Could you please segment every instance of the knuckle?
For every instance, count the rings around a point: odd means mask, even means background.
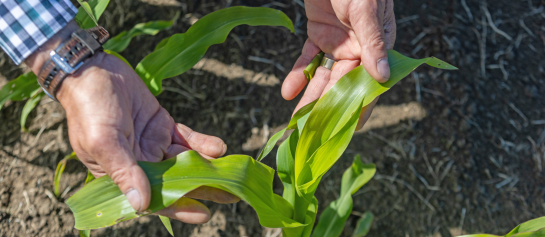
[[[97,134],[91,133],[92,134],[88,134],[84,145],[86,150],[92,155],[97,155],[101,154],[103,149],[107,146],[109,145],[109,144],[104,137]]]
[[[385,45],[384,39],[380,33],[375,33],[369,38],[367,46],[372,49],[384,49]]]
[[[110,173],[109,175],[116,185],[120,186],[120,187],[123,191],[123,188],[121,186],[131,180],[132,175],[129,169],[121,168],[115,168],[108,173]]]

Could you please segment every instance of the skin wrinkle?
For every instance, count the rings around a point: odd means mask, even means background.
[[[146,138],[148,137],[144,135],[148,131],[152,131],[152,135],[157,129],[147,127],[150,126],[155,126],[148,122],[143,128],[140,135],[139,139],[139,143],[143,156],[144,154],[143,160],[156,162],[162,160],[163,157],[168,147],[162,147],[161,143],[160,145],[153,144],[151,149],[145,141],[149,141],[152,143],[156,143],[157,137],[155,136],[149,136],[153,139]],[[153,121],[159,116],[166,111],[163,107],[159,107],[157,111],[153,114],[149,120]],[[168,140],[170,141],[164,141],[170,145],[172,142],[169,135]],[[155,146],[155,148],[159,147],[160,153],[153,151]],[[174,122],[171,117],[169,122]],[[144,155],[147,153],[151,155],[148,156]],[[165,128],[160,126],[159,126],[159,128]],[[137,158],[138,161],[138,157]]]
[[[360,48],[358,44],[353,44],[356,42],[348,33],[337,28],[334,28],[329,25],[319,23],[315,22],[309,22],[307,27],[322,30],[312,31],[308,32],[309,38],[316,44],[326,53],[332,54],[335,58],[352,60],[360,58],[359,50]],[[328,36],[333,35],[341,36],[333,38]]]
[[[309,2],[305,4],[306,9],[308,12],[307,14],[307,18],[311,21],[312,21],[333,26],[337,27],[346,31],[350,30],[350,27],[344,23],[340,21],[334,11],[326,9],[321,8],[311,2]],[[317,8],[327,13],[325,14],[318,14],[320,15],[313,14],[317,10],[311,9],[313,8]],[[328,23],[332,23],[333,21],[333,25]]]

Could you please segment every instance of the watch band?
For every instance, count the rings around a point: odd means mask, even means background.
[[[68,75],[73,73],[82,66],[83,61],[98,51],[102,50],[102,46],[109,38],[109,33],[102,27],[99,26],[86,30],[81,29],[73,33],[71,38],[67,41],[59,46],[58,46],[56,50],[50,52],[51,57],[44,65],[41,69],[37,77],[37,79],[44,91],[49,97],[56,101],[56,93],[58,88],[62,82]]]

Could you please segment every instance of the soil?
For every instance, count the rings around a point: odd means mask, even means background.
[[[459,71],[444,71],[423,66],[381,97],[375,115],[364,131],[356,134],[343,157],[327,174],[317,192],[321,211],[338,196],[341,174],[359,153],[365,162],[377,164],[377,175],[354,196],[354,208],[342,236],[350,236],[360,214],[369,210],[376,216],[369,236],[452,236],[464,233],[480,233],[504,234],[521,222],[545,215],[545,101],[545,25],[545,0],[507,1],[464,1],[411,0],[394,2],[398,25],[396,50],[408,56],[419,58],[435,56],[459,67]],[[194,1],[157,0],[127,1],[112,1],[100,22],[115,35],[139,22],[171,19],[179,11],[182,16],[174,27],[155,36],[138,36],[122,54],[134,65],[154,48],[161,39],[175,33],[185,32],[195,20],[215,10],[234,5],[267,6],[282,10],[293,20],[297,30],[295,34],[279,27],[257,27],[241,26],[234,29],[225,43],[211,47],[201,65],[176,78],[165,80],[164,85],[168,89],[157,98],[176,120],[198,131],[221,137],[229,145],[228,154],[247,154],[255,156],[259,150],[260,136],[269,137],[274,129],[287,122],[298,100],[284,101],[280,94],[281,83],[297,58],[306,39],[305,13],[298,0],[251,0]],[[68,141],[65,114],[60,105],[45,98],[31,115],[27,124],[30,133],[21,132],[19,121],[24,102],[9,102],[0,112],[0,236],[77,236],[72,213],[63,201],[82,186],[87,170],[77,161],[69,161],[61,183],[64,195],[58,200],[52,195],[54,171],[59,160],[72,151]],[[174,221],[172,225],[177,236],[278,236],[279,230],[261,227],[252,208],[244,202],[227,205],[204,202],[213,212],[213,219],[205,225],[192,225]],[[148,216],[91,232],[98,236],[169,236],[157,217]],[[24,68],[13,65],[7,56],[0,53],[0,86],[23,72]],[[282,188],[280,181],[275,179],[275,192],[280,193]],[[274,167],[274,153],[264,162]],[[270,59],[270,63],[255,61],[255,57]],[[257,143],[248,143],[251,137],[257,138]]]

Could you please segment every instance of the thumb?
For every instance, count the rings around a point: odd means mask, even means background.
[[[120,138],[121,141],[112,142],[105,139],[92,145],[93,149],[85,149],[93,151],[94,154],[89,154],[94,158],[97,163],[119,188],[126,197],[133,208],[138,212],[146,210],[149,206],[151,193],[148,179],[145,173],[137,163],[134,155],[131,149],[129,149],[128,142],[125,138]]]
[[[362,51],[361,61],[367,72],[376,80],[381,83],[386,82],[390,77],[390,66],[388,62],[388,58],[387,49],[391,49],[393,45],[392,34],[395,40],[395,33],[391,34],[391,30],[395,31],[395,22],[393,14],[393,1],[389,0],[371,0],[369,1],[363,1],[359,4],[358,9],[353,9],[354,14],[351,14],[350,20]],[[387,32],[384,31],[387,27]]]

